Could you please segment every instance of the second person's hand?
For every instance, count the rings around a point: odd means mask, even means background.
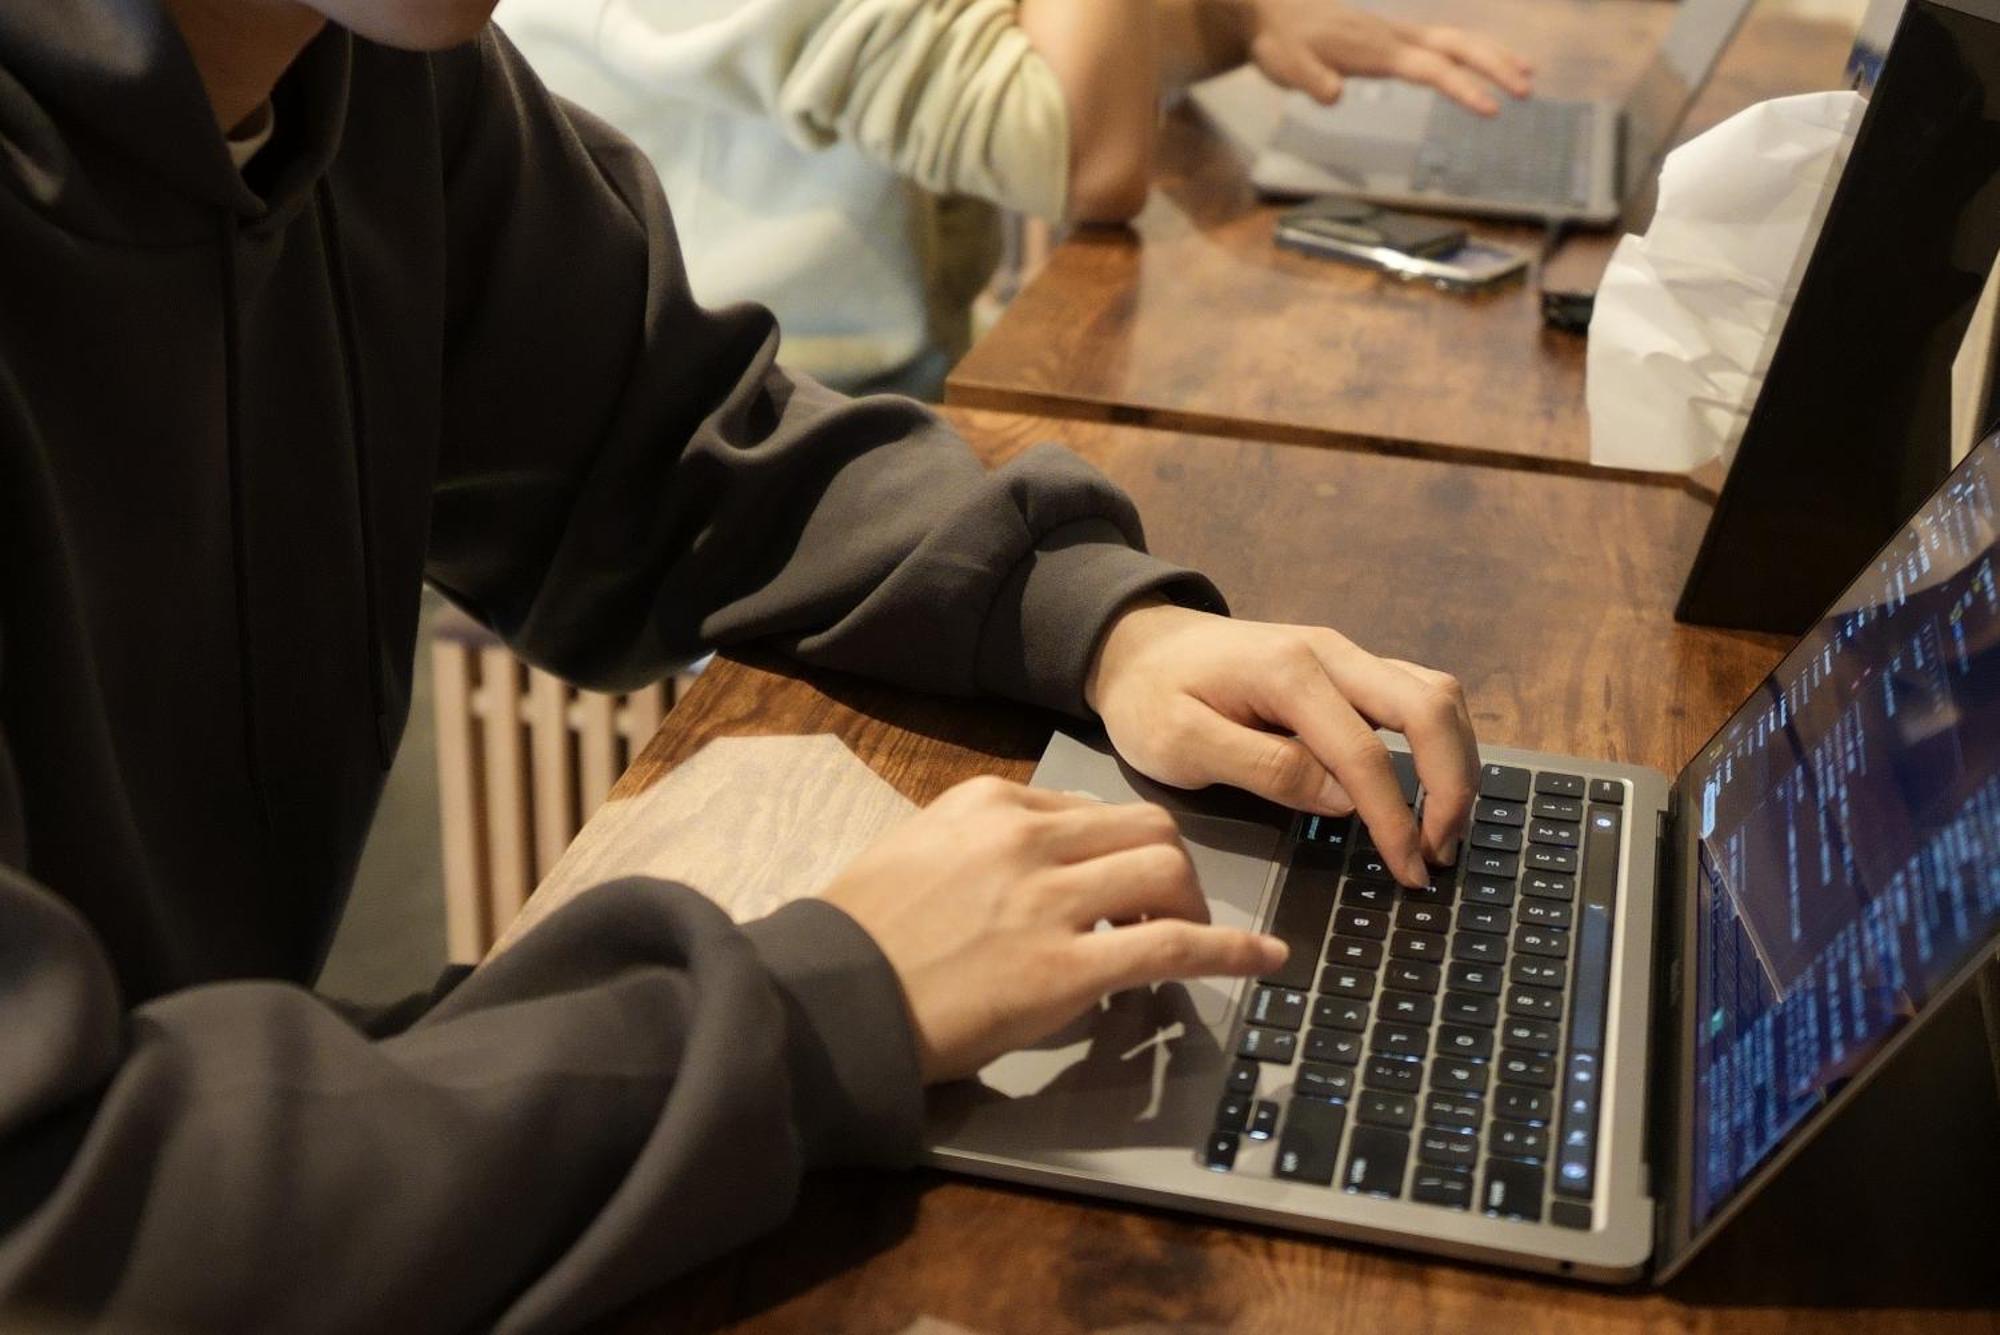
[[[1276,83],[1302,91],[1325,105],[1338,100],[1347,76],[1382,77],[1427,85],[1481,115],[1496,115],[1500,107],[1490,88],[1495,85],[1516,98],[1527,97],[1532,90],[1532,65],[1496,40],[1454,27],[1403,22],[1327,0],[1234,0],[1242,6],[1249,56]]]

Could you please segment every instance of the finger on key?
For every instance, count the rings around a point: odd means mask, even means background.
[[[1409,886],[1425,885],[1429,878],[1412,813],[1406,804],[1385,744],[1337,687],[1317,653],[1311,650],[1281,666],[1266,679],[1258,711],[1295,733],[1346,789],[1396,879]]]

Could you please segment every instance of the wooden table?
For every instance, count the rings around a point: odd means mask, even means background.
[[[1167,118],[1154,197],[1130,229],[1082,229],[1067,239],[948,378],[949,403],[1273,440],[1442,457],[1476,458],[1572,472],[1587,467],[1583,339],[1543,328],[1533,285],[1518,284],[1469,298],[1278,249],[1273,240],[1276,207],[1258,201],[1246,179],[1247,154],[1194,107],[1183,106]],[[1396,13],[1478,24],[1540,61],[1539,90],[1553,96],[1620,96],[1634,81],[1675,10],[1654,0],[1503,0],[1474,8],[1462,0],[1406,0]],[[1704,129],[1752,102],[1787,93],[1837,87],[1852,30],[1768,10],[1754,13],[1690,115],[1685,134]],[[1615,237],[1602,234],[1573,238],[1557,253],[1556,269],[1600,273]],[[1540,244],[1540,228],[1481,224],[1474,231],[1528,249]]]
[[[1373,649],[1447,666],[1462,676],[1486,739],[1677,768],[1782,652],[1775,638],[1675,626],[1670,601],[1702,527],[1705,507],[1679,489],[968,411],[952,414],[991,461],[1051,437],[1067,440],[1136,496],[1159,553],[1209,570],[1245,616],[1336,623]],[[1603,1292],[1194,1218],[1077,1200],[925,1173],[817,1175],[782,1230],[662,1289],[611,1323],[626,1331],[972,1332],[1123,1331],[1611,1332],[2000,1331],[1993,1315],[1693,1307],[1659,1294]],[[1048,716],[1010,705],[925,698],[769,660],[721,659],[676,709],[530,905],[531,918],[609,874],[680,874],[747,918],[812,885],[789,850],[820,839],[819,869],[912,806],[981,771],[1025,779],[1051,727]]]

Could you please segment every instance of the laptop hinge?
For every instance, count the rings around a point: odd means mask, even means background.
[[[1681,926],[1684,920],[1684,890],[1676,832],[1680,827],[1680,792],[1677,784],[1670,791],[1667,809],[1659,816],[1656,826],[1656,865],[1655,980],[1650,1041],[1646,1148],[1648,1189],[1656,1207],[1655,1246],[1666,1238],[1676,1136],[1679,1017],[1683,1001]]]

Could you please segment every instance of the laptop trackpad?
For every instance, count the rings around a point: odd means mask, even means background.
[[[1179,811],[1175,814],[1215,924],[1250,931],[1257,926],[1260,905],[1270,879],[1280,834],[1275,828]],[[1240,987],[1225,984],[1197,986],[1190,991],[1201,1020],[1210,1025],[1225,1024],[1229,1018],[1230,1005]]]

